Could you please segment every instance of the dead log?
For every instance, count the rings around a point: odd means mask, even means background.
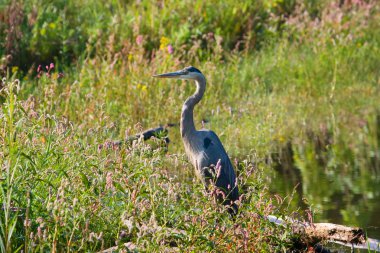
[[[169,143],[169,140],[167,136],[168,132],[169,131],[165,128],[160,126],[160,127],[149,129],[145,131],[134,136],[128,137],[126,140],[126,142],[130,142],[137,139],[142,138],[145,140],[143,141],[150,139],[151,137],[155,137],[161,139],[162,139],[167,143]]]
[[[166,128],[159,126],[161,127],[152,128],[145,131],[136,135],[127,137],[124,141],[114,141],[113,144],[114,145],[120,146],[121,145],[124,143],[129,144],[133,142],[135,140],[137,140],[141,138],[145,141],[148,140],[153,137],[160,139],[161,139],[168,145],[170,141],[167,135],[168,135],[168,131]]]
[[[366,240],[366,236],[363,229],[355,227],[350,227],[336,224],[328,223],[302,223],[295,226],[293,231],[302,236],[304,241],[312,243],[317,243],[321,241],[336,241],[353,244],[364,244]]]
[[[287,226],[291,226],[292,230],[294,234],[299,236],[298,240],[301,244],[306,245],[316,245],[321,242],[325,242],[327,241],[350,247],[353,249],[368,249],[380,252],[380,241],[366,237],[365,232],[362,228],[354,227],[350,227],[336,224],[328,223],[313,223],[297,221],[292,219],[286,220],[279,218],[270,215],[266,217],[269,221],[274,223],[278,225]]]

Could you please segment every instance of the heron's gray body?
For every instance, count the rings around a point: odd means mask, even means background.
[[[213,180],[214,175],[209,170],[215,168],[218,163],[220,167],[219,175],[216,176],[215,181],[216,186],[224,191],[228,194],[227,199],[234,201],[238,199],[238,188],[236,182],[236,176],[232,164],[221,142],[218,137],[213,131],[207,130],[200,130],[193,133],[192,137],[183,136],[185,150],[195,169],[196,174],[206,186],[210,183],[208,179]],[[214,174],[218,174],[215,170]]]
[[[211,179],[217,187],[225,192],[226,197],[223,202],[225,204],[229,204],[239,198],[238,189],[236,179],[236,175],[229,157],[226,152],[219,138],[213,131],[207,130],[196,130],[194,123],[193,111],[195,106],[202,98],[204,94],[206,86],[206,80],[203,74],[197,69],[193,67],[188,67],[180,71],[158,75],[155,77],[168,78],[174,78],[195,80],[196,86],[196,92],[186,100],[182,108],[181,119],[181,134],[184,144],[186,153],[194,167],[197,175],[205,185],[207,187]],[[236,205],[232,204],[236,212]],[[219,173],[214,170],[219,168]],[[212,176],[215,171],[216,177]]]

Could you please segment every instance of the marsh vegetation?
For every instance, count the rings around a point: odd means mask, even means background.
[[[377,1],[279,1],[157,1],[48,1],[4,1],[0,5],[0,73],[2,77],[0,99],[0,201],[1,252],[22,251],[83,251],[92,252],[118,245],[143,252],[183,251],[278,252],[293,248],[293,239],[289,229],[276,226],[260,218],[268,214],[332,222],[366,228],[369,236],[380,238],[378,214],[380,210],[380,7]],[[145,129],[179,122],[182,102],[193,92],[193,85],[183,81],[173,82],[153,79],[151,75],[180,69],[189,65],[197,66],[206,76],[208,85],[205,96],[195,112],[197,126],[212,129],[219,135],[236,167],[241,191],[240,213],[233,222],[223,208],[214,202],[195,178],[192,166],[185,157],[178,127],[169,128],[170,143],[167,149],[157,138],[146,142],[139,140],[127,145],[113,145],[113,141],[122,140]]]

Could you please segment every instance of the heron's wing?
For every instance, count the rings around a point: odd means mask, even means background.
[[[205,162],[209,164],[204,164],[204,167],[208,167],[212,164],[216,165],[220,159],[221,171],[220,176],[217,178],[216,185],[226,190],[226,192],[228,188],[232,189],[230,195],[230,199],[235,200],[238,198],[238,190],[236,184],[236,175],[232,164],[229,157],[224,148],[219,138],[213,131],[208,130],[204,131],[203,148],[204,155],[206,156]]]

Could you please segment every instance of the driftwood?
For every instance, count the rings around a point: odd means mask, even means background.
[[[366,237],[363,229],[354,227],[349,227],[341,225],[329,223],[316,223],[312,224],[309,223],[305,224],[296,225],[294,231],[303,236],[305,241],[315,243],[328,240],[331,241],[336,241],[353,244],[364,244],[366,241]]]
[[[120,146],[121,145],[124,143],[129,144],[133,142],[135,140],[137,140],[141,138],[145,141],[153,137],[164,140],[167,146],[170,141],[168,137],[167,138],[168,130],[165,128],[160,126],[155,128],[149,129],[141,133],[137,134],[136,135],[127,137],[124,141],[114,141],[113,144],[114,145]]]
[[[281,219],[274,216],[267,216],[268,220],[278,225],[287,226],[291,226],[294,234],[299,235],[300,243],[307,245],[316,245],[321,242],[326,242],[326,241],[350,247],[353,249],[368,249],[380,252],[380,241],[366,237],[364,230],[360,228],[354,227],[350,227],[336,224],[328,223],[313,223],[296,221],[291,219],[287,221]]]
[[[126,140],[126,142],[131,142],[140,138],[142,138],[145,140],[147,140],[151,138],[151,137],[155,137],[161,139],[162,139],[167,143],[169,143],[169,138],[167,137],[168,131],[166,128],[162,127],[159,127],[155,128],[149,129],[145,131],[134,136],[128,137]]]

